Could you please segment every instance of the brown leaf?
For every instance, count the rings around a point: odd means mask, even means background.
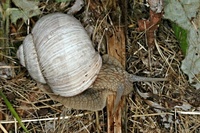
[[[154,47],[154,40],[155,38],[154,33],[158,27],[159,25],[159,23],[161,20],[163,13],[159,13],[153,12],[151,9],[150,11],[150,18],[147,20],[139,20],[138,23],[139,28],[138,26],[137,31],[146,31],[147,39],[148,46],[152,47],[153,45]]]

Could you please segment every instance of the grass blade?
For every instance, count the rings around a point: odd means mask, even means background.
[[[28,131],[22,122],[20,118],[15,110],[12,106],[12,104],[11,104],[3,93],[4,92],[0,91],[0,95],[3,99],[6,105],[11,112],[11,113],[16,119],[20,125],[26,133],[30,133]]]

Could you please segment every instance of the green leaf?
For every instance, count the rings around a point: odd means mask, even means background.
[[[172,23],[172,28],[176,37],[180,44],[181,49],[184,55],[186,55],[186,52],[188,48],[187,37],[187,32],[189,31],[186,30],[174,23]]]
[[[16,24],[17,20],[22,18],[24,21],[28,20],[29,17],[26,15],[25,14],[22,10],[20,10],[17,8],[11,8],[7,9],[7,14],[9,14],[11,19],[11,23],[12,23]]]
[[[37,5],[38,5],[39,2],[35,1],[19,0],[12,0],[13,2],[18,8],[11,8],[7,9],[6,13],[7,12],[8,15],[9,13],[11,20],[12,23],[17,23],[15,22],[19,19],[23,19],[25,21],[29,18],[34,17],[32,16],[36,16],[40,14],[41,14],[41,12]]]
[[[25,11],[30,12],[31,12],[38,9],[38,5],[37,7],[38,3],[37,1],[32,1],[28,0],[30,1],[26,0],[12,0],[15,5]]]
[[[192,85],[198,89],[200,88],[200,42],[200,4],[199,0],[167,0],[165,6],[165,13],[164,17],[174,22],[179,26],[187,31],[187,33],[181,30],[181,34],[183,34],[182,39],[181,39],[183,42],[188,44],[188,48],[185,50],[186,54],[185,58],[182,62],[181,68],[184,73],[188,75],[189,79],[189,81]],[[183,40],[185,38],[187,41]],[[186,37],[185,33],[186,34],[188,35]],[[186,48],[185,46],[182,47]]]
[[[25,126],[23,124],[20,118],[15,110],[12,106],[12,104],[11,104],[3,93],[4,92],[0,91],[0,95],[3,99],[6,105],[11,112],[11,113],[16,119],[20,125],[26,133],[29,133]]]

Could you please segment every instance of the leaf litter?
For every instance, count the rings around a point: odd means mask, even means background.
[[[184,58],[177,41],[170,28],[170,24],[165,20],[161,21],[156,33],[155,47],[149,52],[145,33],[136,31],[138,19],[139,21],[138,14],[135,14],[135,10],[146,10],[145,4],[138,1],[129,1],[128,18],[128,35],[127,56],[127,70],[131,73],[143,76],[156,77],[168,77],[170,81],[166,82],[152,83],[146,82],[137,83],[133,91],[126,99],[126,108],[127,132],[152,132],[156,133],[167,132],[185,132],[189,130],[189,132],[199,132],[200,127],[198,111],[200,110],[199,106],[200,100],[199,101],[200,92],[192,87],[187,80],[187,78],[181,70],[181,62]],[[10,55],[16,61],[14,70],[15,76],[10,79],[0,79],[1,89],[13,105],[22,119],[22,120],[30,132],[101,132],[106,132],[106,109],[96,112],[68,109],[64,107],[59,103],[53,101],[46,95],[42,91],[38,89],[34,80],[32,80],[25,69],[20,67],[15,55],[16,54]],[[78,17],[85,27],[91,27],[90,33],[96,49],[101,44],[101,51],[105,52],[106,39],[105,35],[108,31],[112,31],[112,20],[108,10],[104,8],[107,7],[96,1],[87,1],[82,8],[83,12],[79,12],[74,16]],[[71,8],[74,3],[67,1],[58,3],[50,1],[43,1],[38,3],[38,8],[42,9],[41,16],[52,12],[60,11],[66,13]],[[8,131],[14,131],[15,126],[15,122],[2,100],[0,103],[0,124]],[[21,42],[25,36],[27,25],[18,20],[14,26],[18,30],[12,30],[10,39],[16,47],[15,52],[16,52],[19,42]],[[29,16],[31,28],[40,16],[34,16],[36,17]],[[22,132],[21,128],[17,125],[17,132]],[[8,60],[5,66],[9,65],[9,61],[6,57],[4,60]],[[192,114],[196,112],[196,116]]]

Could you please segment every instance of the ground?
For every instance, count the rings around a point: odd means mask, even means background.
[[[109,37],[115,35],[115,26],[118,25],[122,27],[126,26],[126,35],[127,39],[126,46],[126,70],[130,73],[142,76],[153,77],[165,77],[170,80],[163,82],[141,82],[133,84],[134,91],[126,97],[126,103],[124,107],[123,122],[123,132],[127,131],[132,133],[139,132],[147,133],[152,132],[156,133],[179,132],[199,132],[200,128],[199,116],[189,113],[191,110],[199,110],[199,92],[194,89],[188,82],[187,78],[180,69],[181,63],[184,57],[180,48],[179,43],[174,35],[169,20],[162,19],[157,30],[155,32],[155,40],[154,45],[150,47],[147,43],[147,39],[146,32],[137,30],[138,26],[138,20],[144,18],[149,19],[149,9],[145,6],[143,2],[135,1],[129,1],[128,6],[124,10],[117,4],[110,2],[94,0],[96,1],[86,1],[82,9],[74,13],[74,16],[79,19],[90,35],[96,49],[100,47],[100,54],[106,54],[106,48]],[[0,80],[0,88],[10,101],[27,128],[31,132],[46,132],[50,133],[57,132],[79,132],[83,133],[92,132],[107,132],[107,116],[106,109],[97,112],[68,109],[59,103],[51,100],[48,96],[38,89],[35,81],[31,78],[26,69],[21,66],[16,56],[17,49],[27,34],[27,24],[19,19],[16,24],[10,23],[9,28],[9,36],[10,47],[6,47],[5,50],[10,52],[4,52],[3,60],[6,62],[6,66],[10,66],[12,75],[10,78]],[[30,30],[41,16],[54,12],[60,12],[67,13],[74,4],[74,1],[66,2],[40,1],[39,6],[42,12],[40,15],[30,18]],[[17,123],[15,126],[16,122],[2,99],[0,99],[0,129],[3,127],[8,131],[17,132],[24,132]],[[118,15],[126,12],[126,20],[122,20],[123,26],[119,20],[124,16]],[[12,2],[10,7],[14,6]],[[184,114],[187,110],[188,113]]]

